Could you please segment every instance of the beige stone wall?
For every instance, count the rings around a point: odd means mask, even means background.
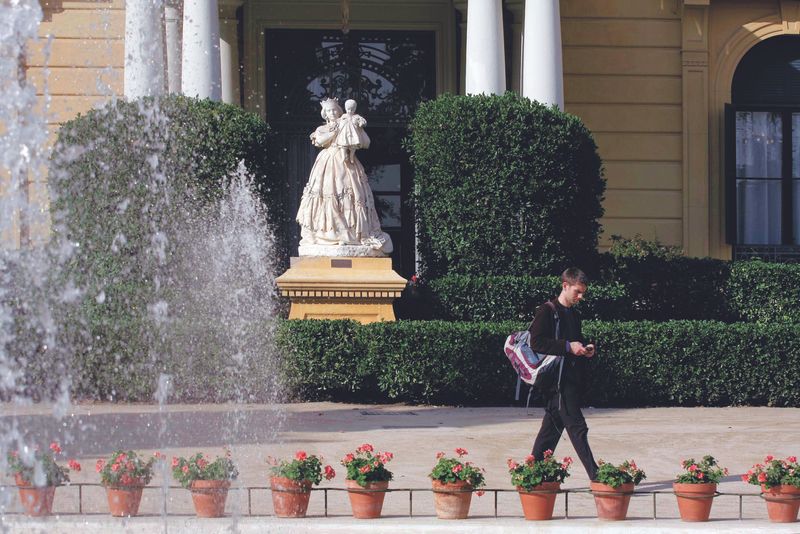
[[[637,234],[685,249],[688,254],[730,257],[730,248],[724,242],[724,185],[723,106],[730,101],[730,84],[737,62],[756,42],[776,35],[800,32],[800,0],[561,0],[566,110],[581,117],[593,131],[603,159],[608,182],[601,248],[606,249],[612,234],[630,236]],[[45,91],[51,96],[47,116],[52,143],[59,124],[123,92],[124,0],[41,0],[46,17],[39,31],[42,41],[32,46],[27,65],[27,78],[37,86],[43,107]],[[260,31],[265,27],[322,27],[338,17],[338,1],[323,5],[311,0],[256,0],[245,3],[245,107],[263,113],[263,40]],[[351,28],[427,28],[439,31],[438,85],[445,91],[457,87],[452,8],[464,7],[464,0],[398,3],[381,0],[352,11]],[[4,237],[5,246],[39,240],[48,233],[47,224],[42,224]],[[42,178],[28,185],[29,197],[47,210],[46,184]],[[506,7],[515,14],[515,47],[521,30],[522,0],[506,0]],[[518,58],[511,58],[513,83],[518,79]]]
[[[60,124],[103,103],[113,96],[122,95],[123,73],[124,0],[89,0],[85,1],[41,0],[44,17],[38,33],[39,41],[30,43],[26,67],[26,77],[37,89],[39,110],[45,112],[48,129],[48,144],[52,147]],[[37,177],[32,177],[26,188],[28,202],[34,207],[34,215],[16,225],[12,235],[3,236],[3,245],[13,247],[35,245],[46,240],[50,232],[49,205],[45,172]]]
[[[678,0],[561,0],[565,104],[566,111],[580,116],[593,132],[604,164],[608,187],[605,202],[604,232],[601,236],[601,249],[607,248],[612,234],[632,236],[638,233],[667,244],[683,246],[682,96],[681,59],[681,14]]]

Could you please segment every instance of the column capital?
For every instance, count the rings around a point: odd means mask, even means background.
[[[709,14],[709,4],[695,4],[697,5],[684,4],[681,17],[682,27],[682,50],[707,51],[709,47],[708,36]]]

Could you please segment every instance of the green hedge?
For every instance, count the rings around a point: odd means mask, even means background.
[[[668,259],[627,259],[607,271],[607,277],[614,280],[593,282],[580,309],[584,319],[615,320],[716,320],[724,322],[800,323],[800,265],[769,263],[757,260],[728,262],[706,258],[688,258],[680,256]],[[419,285],[403,297],[401,316],[409,319],[486,320],[530,320],[535,307],[559,293],[559,277],[448,275]]]
[[[536,307],[557,295],[561,287],[560,277],[554,276],[543,277],[485,276],[450,275],[431,281],[425,288],[438,318],[452,320],[477,321],[520,320],[530,322]],[[583,318],[609,320],[629,317],[629,300],[625,287],[618,282],[592,284],[585,299],[579,306]]]
[[[638,236],[628,239],[612,236],[612,245],[604,266],[604,276],[624,284],[630,299],[628,305],[630,319],[661,320],[671,319],[734,320],[739,317],[736,310],[729,307],[726,297],[726,289],[731,262],[708,258],[692,258],[683,256],[680,249],[645,240]]]
[[[343,321],[287,321],[280,326],[279,347],[283,364],[280,376],[299,398],[345,400],[360,398],[362,388],[372,400],[429,403],[507,405],[513,402],[515,375],[500,348],[507,334],[527,326],[519,322],[477,323],[433,321],[405,321],[364,325]],[[591,360],[590,385],[585,404],[595,406],[712,406],[749,405],[800,406],[800,390],[796,386],[796,377],[800,375],[800,326],[789,325],[730,324],[703,321],[633,322],[585,322],[584,335],[598,344],[598,356]]]
[[[405,143],[415,170],[414,198],[421,274],[430,279],[449,274],[503,274],[526,275],[547,274],[568,264],[586,265],[595,261],[605,185],[596,145],[589,131],[577,117],[509,92],[503,95],[442,96],[420,105],[410,125],[410,134]]]
[[[762,261],[753,260],[744,262],[733,262],[726,290],[726,296],[731,305],[743,320],[760,323],[800,323],[800,264],[767,263]]]
[[[73,375],[74,392],[81,397],[120,400],[152,400],[159,372],[175,373],[175,391],[183,400],[224,398],[238,379],[224,376],[229,343],[198,341],[223,328],[219,320],[182,346],[172,346],[164,328],[173,334],[178,328],[157,319],[154,304],[164,304],[172,321],[187,302],[174,277],[177,262],[190,260],[178,253],[193,239],[188,229],[200,227],[197,219],[225,195],[223,183],[244,163],[266,205],[269,222],[276,227],[284,217],[286,184],[278,184],[272,161],[270,128],[260,117],[232,105],[174,95],[128,102],[121,99],[65,123],[59,130],[51,161],[49,180],[53,195],[54,245],[77,244],[61,269],[65,278],[81,289],[81,309],[64,324],[74,325],[70,342],[81,364]],[[197,375],[175,363],[183,360],[175,354],[189,355]],[[276,243],[277,265],[285,258],[286,244]],[[201,328],[196,324],[179,325],[183,331]],[[215,378],[205,387],[209,369]],[[249,377],[260,376],[257,368]]]

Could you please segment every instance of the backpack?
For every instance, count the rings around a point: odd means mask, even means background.
[[[555,383],[560,391],[560,380],[564,360],[564,356],[538,354],[529,346],[530,336],[530,329],[510,334],[506,339],[504,346],[504,352],[518,376],[516,385],[515,400],[519,400],[520,386],[523,381],[530,386],[526,404],[527,409],[533,389],[546,390],[551,388]],[[550,300],[544,304],[549,307],[553,313],[555,327],[554,338],[558,339],[560,331],[560,321],[555,306]]]

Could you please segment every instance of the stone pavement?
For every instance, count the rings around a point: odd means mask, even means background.
[[[492,493],[473,498],[470,520],[448,522],[435,519],[427,474],[435,462],[435,452],[465,447],[474,463],[486,469],[487,488],[512,490],[505,465],[506,458],[522,459],[528,453],[542,414],[541,408],[462,408],[425,406],[307,403],[284,405],[171,405],[167,406],[88,404],[75,405],[67,418],[57,423],[46,406],[3,406],[2,418],[14,418],[18,426],[42,443],[60,439],[67,455],[83,462],[84,470],[72,477],[75,483],[97,483],[94,462],[117,448],[164,452],[167,456],[191,454],[201,450],[214,455],[230,444],[241,473],[238,485],[256,489],[232,491],[228,501],[229,518],[218,520],[194,519],[187,490],[166,487],[163,476],[157,476],[145,492],[140,517],[127,520],[109,518],[102,487],[83,486],[79,515],[77,487],[58,488],[55,501],[56,519],[34,520],[18,515],[14,488],[7,489],[11,503],[1,525],[12,532],[72,532],[78,527],[86,534],[97,532],[232,532],[319,532],[467,532],[494,533],[540,531],[625,532],[800,532],[800,524],[770,525],[756,487],[742,483],[739,476],[767,454],[782,457],[800,454],[800,408],[699,408],[585,409],[595,456],[616,463],[632,457],[647,473],[647,480],[636,489],[642,492],[664,491],[653,498],[652,493],[633,497],[627,522],[609,524],[596,519],[592,497],[586,492],[588,478],[578,462],[563,487],[577,492],[569,495],[567,520],[565,495],[558,495],[555,520],[547,523],[523,521],[518,496],[510,492]],[[308,520],[281,520],[271,516],[266,456],[289,457],[298,449],[321,455],[337,469],[338,477],[319,486],[328,490],[326,518],[324,491],[312,493]],[[408,491],[395,491],[387,495],[382,520],[352,520],[346,494],[335,489],[343,487],[344,469],[337,460],[365,441],[396,455],[389,467],[396,474],[391,489],[417,489],[410,504]],[[709,524],[691,524],[680,522],[674,496],[668,493],[683,458],[712,454],[732,472],[721,484]],[[555,454],[577,457],[565,434]],[[162,516],[165,493],[169,517]]]

